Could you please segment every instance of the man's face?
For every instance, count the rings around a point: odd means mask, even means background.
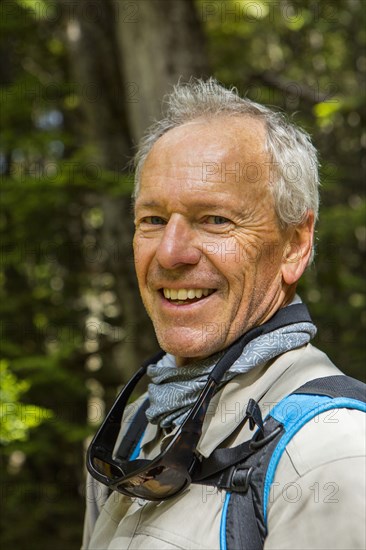
[[[269,186],[271,170],[268,155],[264,152],[265,132],[262,122],[251,118],[223,117],[212,120],[199,119],[169,131],[157,141],[148,156],[142,171],[140,191],[136,201],[134,248],[136,270],[142,299],[154,326],[159,343],[164,350],[176,356],[178,364],[183,365],[193,358],[206,357],[228,346],[243,333],[266,320],[289,299],[292,289],[285,284],[281,272],[287,235],[279,227]]]

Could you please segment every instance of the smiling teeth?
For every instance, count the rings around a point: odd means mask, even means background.
[[[166,299],[177,300],[184,300],[198,298],[205,297],[212,293],[215,290],[207,289],[178,289],[180,290],[164,288],[163,291],[164,296]]]

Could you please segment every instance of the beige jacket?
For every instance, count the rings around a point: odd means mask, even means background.
[[[342,409],[321,414],[303,428],[290,442],[278,465],[269,501],[268,512],[268,535],[265,542],[265,550],[292,549],[366,549],[365,508],[365,415],[361,412]],[[212,487],[193,485],[184,493],[168,501],[157,503],[127,497],[113,492],[105,503],[105,488],[88,477],[87,490],[87,508],[82,550],[128,550],[220,549],[220,522],[225,494]],[[245,415],[246,405],[251,397],[259,402],[263,416],[286,395],[307,381],[319,377],[341,373],[324,354],[310,345],[288,352],[265,365],[233,379],[213,398],[206,417],[198,450],[206,458],[223,441],[227,447],[236,445],[253,436],[247,425],[238,430]],[[164,434],[155,426],[149,424],[142,442],[142,457],[152,457],[158,453]],[[127,417],[120,434],[128,427]]]

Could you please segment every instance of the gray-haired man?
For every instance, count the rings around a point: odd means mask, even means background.
[[[209,80],[176,87],[168,99],[168,114],[149,131],[136,157],[135,222],[134,248],[137,277],[143,301],[164,354],[147,368],[150,379],[146,416],[149,422],[133,458],[152,459],[168,448],[199,397],[209,374],[241,336],[258,327],[266,326],[279,312],[301,302],[296,293],[296,284],[312,258],[314,225],[318,207],[317,154],[306,134],[269,109],[245,99]],[[267,534],[264,544],[266,549],[293,548],[365,548],[365,497],[364,422],[362,412],[340,408],[330,419],[323,413],[304,426],[289,443],[278,464],[268,504]],[[208,458],[218,448],[231,448],[253,437],[248,424],[244,422],[248,400],[256,399],[264,416],[274,404],[306,382],[316,378],[341,374],[326,356],[309,343],[316,330],[310,319],[301,318],[250,339],[220,380],[208,408],[194,453],[198,462]],[[98,549],[207,549],[220,548],[223,526],[224,495],[217,487],[193,483],[159,501],[158,496],[174,479],[158,484],[160,462],[151,476],[134,476],[132,484],[146,484],[146,494],[156,494],[156,500],[133,498],[114,491],[105,502],[103,485],[90,482],[83,549]],[[127,411],[114,447],[116,455],[136,411],[136,406]],[[144,403],[146,394],[137,403]]]

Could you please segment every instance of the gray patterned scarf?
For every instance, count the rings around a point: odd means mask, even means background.
[[[205,384],[208,375],[225,351],[224,350],[205,359],[194,362],[187,366],[177,368],[174,356],[167,354],[160,359],[157,364],[148,366],[147,374],[151,378],[151,382],[148,386],[148,393],[150,405],[146,412],[149,422],[159,425],[163,428],[179,425],[183,422]],[[239,374],[243,374],[285,352],[301,347],[310,341],[316,334],[316,326],[309,322],[299,322],[281,328],[255,338],[245,346],[241,355],[224,375],[218,389],[222,388],[227,382]],[[302,302],[297,295],[290,305]]]

